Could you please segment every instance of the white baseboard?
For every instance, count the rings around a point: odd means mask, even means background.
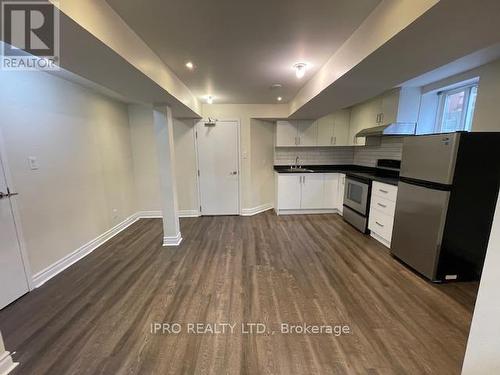
[[[199,211],[197,210],[179,210],[178,213],[179,217],[183,218],[194,217],[200,217],[201,215]]]
[[[243,208],[241,211],[241,216],[251,216],[264,212],[268,210],[273,209],[273,204],[271,203],[267,203],[269,204],[264,204],[256,207],[250,208]]]
[[[135,215],[138,219],[141,218],[162,218],[162,212],[159,210],[155,210],[153,211],[140,211],[135,214]]]
[[[19,363],[14,362],[10,354],[10,352],[6,351],[4,353],[0,354],[0,375],[6,375],[12,371],[18,364]]]
[[[52,278],[67,268],[87,255],[132,224],[140,218],[139,213],[135,213],[96,238],[85,244],[38,273],[33,276],[33,284],[36,289]]]
[[[278,210],[276,211],[277,215],[301,215],[320,214],[340,214],[338,209],[315,209],[285,210],[281,209],[283,210]]]
[[[182,241],[182,237],[180,232],[175,236],[165,236],[163,240],[163,246],[179,246]]]

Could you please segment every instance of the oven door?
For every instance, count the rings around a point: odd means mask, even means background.
[[[345,188],[344,205],[365,216],[367,215],[367,205],[368,201],[369,185],[363,182],[358,181],[347,177],[346,180]]]

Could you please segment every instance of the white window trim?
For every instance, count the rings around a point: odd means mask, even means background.
[[[444,110],[447,96],[463,91],[465,91],[464,103],[465,103],[460,121],[460,127],[456,131],[469,131],[472,129],[466,129],[466,123],[467,115],[469,110],[470,102],[470,96],[471,92],[474,87],[478,87],[478,82],[467,84],[467,85],[456,87],[452,89],[440,91],[437,93],[439,97],[438,111],[435,124],[434,129],[436,133],[442,133],[442,127]]]

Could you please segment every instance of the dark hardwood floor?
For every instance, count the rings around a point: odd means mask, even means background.
[[[374,240],[357,232],[336,215],[281,216],[268,212],[252,217],[210,217],[182,219],[181,225],[184,241],[179,248],[162,248],[162,225],[159,219],[140,220],[55,278],[0,312],[0,327],[8,350],[15,352],[14,359],[20,363],[14,374],[331,374],[459,374],[477,290],[477,283],[434,285],[416,275],[390,256],[388,250]],[[280,322],[319,324],[347,324],[353,333],[336,337],[330,334],[284,334],[279,332]],[[194,334],[186,332],[187,323],[238,323],[233,334]],[[152,334],[151,323],[183,323],[181,334]],[[243,334],[239,328],[242,322],[260,322],[266,324],[268,332],[261,334]]]

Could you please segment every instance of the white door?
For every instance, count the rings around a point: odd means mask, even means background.
[[[197,141],[201,212],[202,215],[235,215],[239,214],[239,149],[238,145],[239,131],[238,129],[239,125],[237,121],[218,121],[213,125],[209,125],[205,121],[201,121],[197,124],[196,135]]]
[[[324,174],[324,207],[322,208],[329,209],[337,209],[338,205],[339,197],[338,198],[339,190],[339,174]]]
[[[324,194],[324,174],[308,174],[303,176],[302,180],[302,184],[301,209],[322,209],[324,204],[323,200]]]
[[[11,202],[12,198],[8,196],[8,190],[5,175],[1,161],[0,162],[0,310],[29,291],[29,289],[19,245]]]
[[[298,129],[297,124],[290,121],[277,121],[276,140],[276,147],[296,146],[298,143]]]
[[[301,187],[302,175],[288,174],[280,174],[278,177],[278,209],[301,209]]]

